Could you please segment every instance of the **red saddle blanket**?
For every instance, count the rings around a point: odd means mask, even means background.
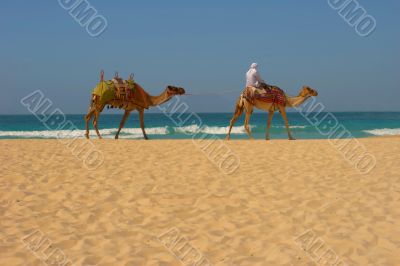
[[[245,98],[254,103],[254,99],[269,103],[277,104],[281,105],[286,106],[287,101],[286,100],[286,96],[283,90],[275,86],[266,85],[261,88],[256,88],[254,91],[254,88],[247,88],[245,94]]]

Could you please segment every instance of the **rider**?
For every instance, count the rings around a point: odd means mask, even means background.
[[[261,86],[266,83],[264,81],[261,77],[257,69],[258,65],[257,63],[253,63],[250,67],[250,68],[246,74],[246,87],[253,87],[258,88],[263,87]]]

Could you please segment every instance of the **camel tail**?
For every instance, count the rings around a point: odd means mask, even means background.
[[[95,98],[92,94],[92,96],[89,103],[89,108],[94,106],[95,100]]]

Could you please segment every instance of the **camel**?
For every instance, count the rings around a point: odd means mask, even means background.
[[[318,92],[315,90],[307,86],[304,86],[297,97],[289,97],[285,94],[287,103],[285,106],[277,104],[264,102],[259,100],[255,98],[253,104],[246,99],[242,93],[236,103],[235,112],[230,124],[229,130],[226,139],[230,141],[230,136],[232,128],[237,120],[243,113],[246,109],[246,113],[244,125],[246,131],[250,139],[253,139],[251,131],[249,126],[250,118],[253,112],[254,107],[269,112],[267,123],[266,134],[266,140],[270,140],[270,133],[269,133],[271,124],[275,111],[279,110],[285,123],[285,125],[288,134],[289,140],[294,140],[290,130],[289,123],[287,118],[286,107],[297,107],[301,105],[309,98],[313,96],[318,96]],[[250,88],[254,92],[255,88]]]
[[[99,117],[105,106],[110,106],[108,107],[115,108],[124,109],[124,114],[120,123],[119,128],[114,139],[118,139],[121,130],[124,126],[127,119],[132,111],[137,110],[139,113],[140,125],[144,138],[148,141],[148,137],[145,131],[144,120],[144,111],[146,104],[142,104],[135,102],[130,101],[126,101],[119,99],[114,99],[101,104],[100,99],[97,95],[92,95],[92,98],[88,113],[85,117],[86,127],[86,131],[85,135],[88,140],[89,138],[89,123],[94,115],[93,124],[94,128],[99,139],[102,138],[98,129],[98,121]],[[177,95],[181,95],[185,94],[185,90],[183,88],[172,86],[168,86],[160,95],[156,96],[152,96],[143,90],[145,99],[146,99],[149,106],[157,106],[162,104],[168,101],[173,97]],[[139,86],[141,88],[138,84],[135,83],[135,86]]]

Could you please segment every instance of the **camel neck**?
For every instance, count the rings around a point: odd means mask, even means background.
[[[304,103],[310,96],[299,96],[301,95],[294,97],[290,97],[286,98],[288,99],[288,105],[292,107],[297,107]]]
[[[161,94],[157,96],[153,96],[149,95],[149,100],[151,104],[151,106],[157,106],[169,100],[171,98],[169,97],[167,92],[165,89],[165,91],[161,93]]]

